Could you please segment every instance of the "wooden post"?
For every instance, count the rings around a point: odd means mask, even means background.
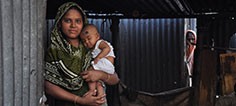
[[[110,28],[110,29],[112,33],[112,44],[114,48],[115,57],[116,55],[114,66],[115,64],[115,70],[118,75],[119,75],[120,66],[119,61],[119,44],[120,46],[119,41],[120,43],[119,38],[119,18],[117,17],[112,17],[112,24]],[[107,97],[108,101],[108,104],[112,106],[120,106],[118,90],[118,85],[113,86],[115,85],[111,86],[108,86],[107,92],[108,96],[107,95],[108,99]]]
[[[216,78],[217,64],[218,56],[216,52],[209,49],[205,50],[201,50],[197,58],[195,58],[196,60],[195,64],[196,68],[195,74],[194,94],[194,98],[195,102],[193,106],[214,106],[216,91]]]

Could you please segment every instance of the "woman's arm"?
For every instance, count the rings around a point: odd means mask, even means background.
[[[120,81],[117,74],[118,73],[110,74],[104,72],[103,77],[101,79],[102,81],[109,85],[114,85],[118,83]]]
[[[89,93],[82,97],[76,95],[69,92],[54,84],[50,82],[45,80],[45,92],[50,95],[58,99],[64,100],[79,104],[88,105],[96,105],[105,103],[105,100],[101,99],[105,97],[105,95],[104,95],[97,97],[93,96],[92,93]]]
[[[89,71],[85,71],[81,74],[84,80],[85,79],[87,81],[96,81],[101,80],[107,84],[112,85],[118,84],[117,83],[121,80],[117,77],[119,76],[115,73],[113,74],[108,74],[102,71],[97,70],[93,71],[95,70],[91,70]]]
[[[57,98],[58,99],[66,100],[69,101],[73,102],[73,99],[77,96],[66,91],[58,86],[53,84],[50,82],[45,80],[45,92],[50,95]]]

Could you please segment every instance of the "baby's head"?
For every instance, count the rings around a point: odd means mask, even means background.
[[[100,36],[97,29],[95,25],[91,24],[87,24],[87,26],[86,24],[82,30],[81,35],[80,33],[80,38],[81,38],[84,44],[87,48],[93,49],[95,47],[96,43],[100,38]]]

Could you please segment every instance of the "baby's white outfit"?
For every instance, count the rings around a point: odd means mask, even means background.
[[[95,58],[101,51],[102,50],[98,48],[101,42],[101,41],[105,41],[109,46],[110,47],[110,51],[107,56],[106,56],[102,58],[96,63],[98,64],[94,64],[94,61],[92,61],[92,65],[94,69],[99,70],[106,72],[110,74],[114,74],[115,70],[114,65],[106,58],[105,57],[110,56],[114,57],[115,59],[115,55],[114,54],[112,45],[108,42],[104,40],[98,40],[96,43],[94,50],[92,52],[92,57]]]

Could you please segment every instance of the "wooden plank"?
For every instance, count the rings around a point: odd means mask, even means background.
[[[195,75],[196,79],[194,88],[195,88],[195,96],[196,104],[199,106],[214,106],[215,97],[216,93],[216,78],[217,64],[217,60],[218,56],[216,52],[209,50],[204,50],[200,51],[199,57],[196,58],[195,63],[196,73]]]
[[[234,93],[234,85],[236,81],[236,53],[227,53],[225,54],[221,54],[220,57],[220,66],[221,64],[220,77],[222,78],[221,82],[221,86],[222,90],[221,88],[222,95],[228,95],[232,93],[233,91]]]

